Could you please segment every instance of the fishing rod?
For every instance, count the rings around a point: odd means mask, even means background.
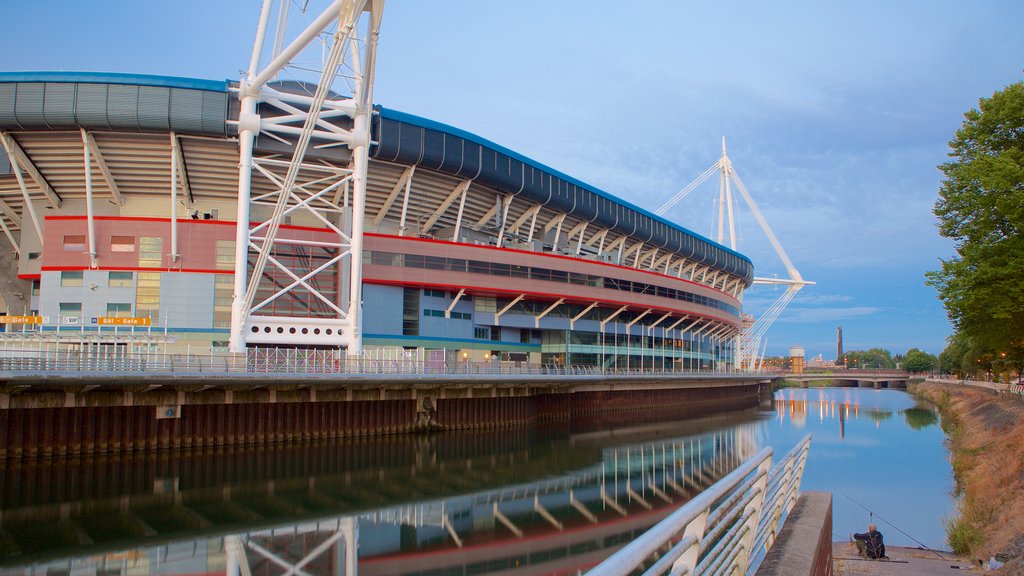
[[[871,517],[876,517],[895,529],[902,534],[920,545],[921,548],[930,552],[941,558],[947,558],[935,550],[930,548],[886,519],[882,517],[848,495],[840,490],[836,489],[835,490],[855,504],[867,511]]]

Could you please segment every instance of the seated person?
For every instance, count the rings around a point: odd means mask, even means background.
[[[856,540],[859,554],[870,559],[879,559],[885,557],[885,548],[882,535],[877,529],[876,524],[869,524],[867,533],[855,533],[852,537]]]

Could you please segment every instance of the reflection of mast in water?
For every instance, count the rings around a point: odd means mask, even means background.
[[[841,407],[839,411],[840,433],[840,438],[845,440],[845,423],[846,417],[848,413],[848,403],[845,408]]]

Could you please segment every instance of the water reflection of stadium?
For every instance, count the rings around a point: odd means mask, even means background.
[[[734,468],[762,445],[756,412],[740,413],[616,428],[574,426],[570,429],[497,431],[492,433],[454,434],[255,451],[239,450],[118,462],[94,460],[4,471],[3,574],[49,574],[125,572],[187,574],[354,574],[378,575],[574,573],[597,563]]]

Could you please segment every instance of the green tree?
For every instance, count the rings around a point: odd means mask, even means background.
[[[845,352],[839,359],[838,364],[847,366],[849,368],[889,369],[896,368],[895,363],[890,352],[881,348],[872,348],[866,351],[853,351]]]
[[[903,362],[904,369],[912,373],[916,373],[929,372],[935,368],[938,363],[937,358],[933,355],[922,351],[916,348],[912,348],[904,355]]]
[[[964,365],[964,361],[968,351],[968,344],[963,336],[958,333],[955,333],[948,339],[946,348],[938,355],[938,365],[939,369],[942,373],[955,375],[961,377],[966,373],[974,372],[969,367],[965,370]]]
[[[999,360],[1006,368],[1024,369],[1024,83],[1016,83],[979,101],[979,107],[966,113],[964,122],[950,143],[949,161],[939,167],[945,176],[934,211],[939,220],[940,233],[956,242],[956,256],[941,262],[941,269],[927,274],[927,284],[936,288],[962,343],[966,343],[968,350],[962,357],[962,365],[970,361],[977,367]]]

